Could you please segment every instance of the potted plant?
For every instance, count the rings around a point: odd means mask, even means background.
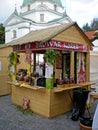
[[[46,78],[46,88],[50,88],[48,89],[53,88],[54,84],[54,64],[56,57],[60,54],[58,50],[48,49],[47,49],[45,54],[46,64],[46,76],[45,74]]]

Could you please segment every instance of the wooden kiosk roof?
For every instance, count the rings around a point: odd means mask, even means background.
[[[81,44],[85,44],[89,46],[92,46],[92,44],[88,38],[85,34],[79,27],[76,22],[72,23],[68,23],[56,26],[49,28],[38,30],[32,31],[24,36],[18,39],[12,41],[5,45],[8,46],[19,45],[26,44],[34,42],[45,42],[51,39],[54,40],[63,41],[75,43]]]

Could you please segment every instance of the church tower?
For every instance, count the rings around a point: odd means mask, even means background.
[[[6,43],[10,42],[11,41],[21,37],[33,30],[37,30],[50,27],[59,25],[64,23],[68,24],[67,23],[73,22],[72,21],[68,15],[64,11],[64,6],[63,8],[61,0],[23,0],[22,7],[21,5],[21,10],[20,14],[16,13],[17,11],[15,7],[15,10],[5,22],[5,31],[6,29],[5,35]]]

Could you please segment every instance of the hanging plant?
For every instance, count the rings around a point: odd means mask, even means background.
[[[11,52],[8,57],[10,65],[11,64],[12,65],[17,64],[17,59],[18,57],[17,52]]]
[[[8,74],[14,82],[16,79],[16,65],[18,62],[18,57],[17,52],[11,52],[8,57],[9,62],[8,69]]]
[[[58,50],[49,49],[47,50],[46,51],[45,56],[47,63],[49,63],[53,65],[56,57],[61,54],[59,52]]]
[[[11,64],[13,64],[14,58],[14,54],[15,53],[11,52],[8,57],[10,65]]]

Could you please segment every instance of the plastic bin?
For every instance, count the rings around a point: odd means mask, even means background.
[[[87,89],[81,88],[77,88],[79,89],[74,89],[73,92],[73,107],[71,119],[75,121],[79,119],[79,117],[82,117],[85,111],[86,103],[88,96],[89,91]]]

